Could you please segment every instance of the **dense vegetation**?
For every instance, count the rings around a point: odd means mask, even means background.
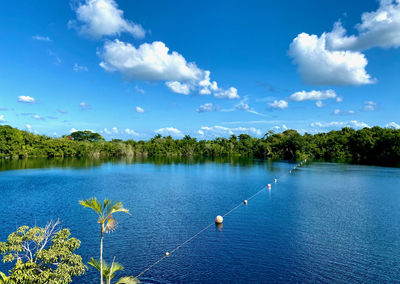
[[[21,226],[14,232],[10,234],[5,242],[0,242],[0,254],[4,263],[12,263],[12,268],[8,271],[8,275],[0,270],[0,284],[22,284],[29,283],[46,284],[50,283],[59,284],[66,284],[72,282],[73,279],[84,274],[88,268],[83,262],[81,256],[74,252],[80,247],[81,241],[70,236],[70,229],[60,229],[60,220],[48,222],[45,227],[36,227]],[[117,272],[124,270],[124,266],[115,261],[116,257],[115,255],[112,262],[109,266],[103,257],[103,233],[110,233],[116,229],[117,222],[114,215],[119,212],[129,213],[129,210],[124,208],[121,202],[114,202],[106,198],[101,204],[96,198],[86,199],[78,202],[83,206],[94,210],[98,218],[97,223],[101,225],[100,248],[100,260],[93,258],[87,263],[100,272],[100,284],[110,284]],[[138,279],[132,276],[126,276],[113,283],[118,284],[136,284],[141,282]]]
[[[139,156],[151,157],[164,156],[190,156],[213,157],[238,156],[292,160],[308,158],[327,161],[346,161],[355,163],[394,166],[398,166],[400,162],[400,130],[376,127],[357,130],[350,128],[312,135],[308,134],[300,135],[296,130],[287,130],[281,133],[267,132],[263,138],[255,138],[245,134],[233,135],[229,138],[217,138],[213,140],[198,140],[187,135],[181,139],[175,139],[158,135],[147,141],[122,140],[116,139],[107,142],[99,134],[88,131],[79,131],[60,138],[53,138],[42,135],[37,135],[8,126],[0,126],[0,158],[54,157],[106,157]]]

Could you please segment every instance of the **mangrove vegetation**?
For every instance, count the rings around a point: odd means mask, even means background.
[[[389,166],[398,166],[400,162],[400,129],[375,127],[356,130],[347,127],[340,130],[335,130],[325,133],[310,134],[306,133],[302,135],[294,130],[287,130],[281,133],[276,133],[269,131],[261,138],[252,137],[246,134],[232,135],[228,138],[216,138],[212,140],[199,140],[187,135],[180,139],[174,139],[170,136],[164,137],[159,134],[148,140],[125,140],[115,139],[107,142],[100,134],[87,131],[78,131],[59,138],[55,138],[24,131],[8,126],[0,126],[0,158],[17,159],[35,157],[44,157],[48,158],[59,157],[125,157],[129,156],[146,157],[171,156],[190,157],[220,157],[235,156],[282,160],[301,160],[305,158],[326,161],[336,161]]]

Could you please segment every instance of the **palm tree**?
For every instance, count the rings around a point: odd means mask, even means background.
[[[98,201],[96,197],[84,200],[80,200],[79,202],[82,206],[87,207],[93,209],[97,213],[98,217],[98,222],[101,227],[100,252],[100,284],[104,284],[103,281],[103,233],[109,233],[115,230],[117,226],[117,222],[115,218],[114,220],[113,214],[118,212],[122,212],[130,214],[128,209],[125,209],[122,204],[122,202],[114,202],[104,198],[103,205]]]
[[[111,284],[111,280],[115,277],[115,273],[118,271],[123,271],[124,267],[120,264],[116,262],[114,262],[115,258],[114,256],[114,259],[111,266],[110,266],[103,260],[102,264],[103,266],[103,277],[107,279],[107,284]],[[140,281],[136,278],[132,276],[125,276],[127,277],[122,277],[114,284],[133,284],[140,283]],[[88,264],[92,266],[96,269],[100,271],[101,268],[100,261],[92,258],[91,259]]]

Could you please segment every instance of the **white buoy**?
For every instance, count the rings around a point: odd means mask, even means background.
[[[223,222],[223,217],[219,215],[215,218],[215,223],[218,224],[222,224]]]
[[[271,189],[271,184],[269,184],[267,185],[268,189]]]
[[[169,252],[166,252],[165,255],[166,256],[168,257],[169,256]]]
[[[289,173],[291,174],[292,172],[290,169]]]
[[[275,178],[274,181],[276,183],[279,181]]]
[[[247,205],[248,201],[246,200],[245,199],[243,203],[246,205]]]

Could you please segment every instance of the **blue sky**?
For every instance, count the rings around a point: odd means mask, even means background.
[[[42,134],[60,136],[75,130],[92,130],[100,133],[106,138],[147,139],[158,133],[181,138],[185,133],[201,139],[244,133],[259,137],[271,129],[280,132],[288,128],[313,133],[350,126],[354,128],[378,126],[400,128],[399,108],[400,30],[400,1],[382,0],[346,1],[186,1],[85,0],[79,1],[11,1],[3,3],[0,16],[0,123]]]

